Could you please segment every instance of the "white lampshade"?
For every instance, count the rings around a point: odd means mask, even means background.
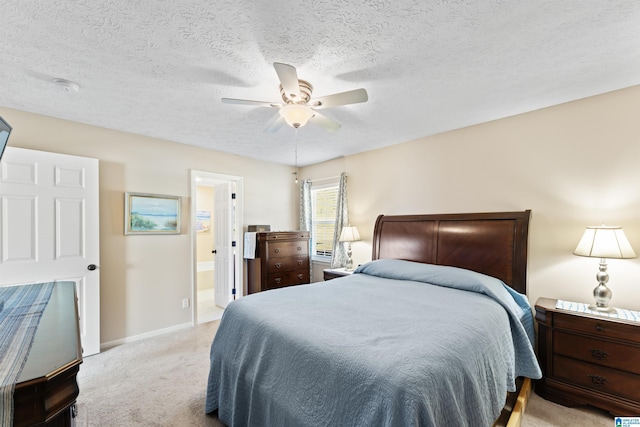
[[[304,126],[314,115],[313,110],[309,106],[296,104],[288,104],[280,108],[279,113],[291,127],[298,128]]]
[[[606,226],[591,226],[587,227],[573,254],[581,256],[590,257],[619,259],[636,258],[636,255],[624,233],[621,226]]]
[[[356,226],[345,226],[342,230],[339,240],[341,242],[352,242],[361,240],[361,238],[358,231]]]

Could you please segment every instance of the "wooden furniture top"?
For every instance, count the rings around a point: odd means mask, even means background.
[[[325,281],[340,277],[347,276],[353,274],[354,270],[348,271],[346,271],[345,267],[342,267],[338,268],[328,268],[323,270],[323,277]]]
[[[14,393],[14,426],[18,427],[44,424],[51,425],[70,425],[72,417],[71,410],[79,393],[76,377],[82,360],[82,354],[75,288],[75,281],[56,283],[38,326],[31,349],[22,372],[16,383]]]
[[[19,378],[18,383],[53,375],[59,370],[82,363],[82,352],[79,333],[77,308],[74,282],[57,282],[53,290],[48,305],[44,311],[33,341],[32,347],[22,372]]]
[[[536,320],[542,322],[546,322],[546,312],[554,312],[583,318],[628,325],[635,327],[640,327],[640,323],[630,320],[616,317],[612,317],[596,314],[556,308],[557,299],[554,299],[541,297],[535,302],[536,316]],[[636,336],[635,339],[640,343],[640,336]]]

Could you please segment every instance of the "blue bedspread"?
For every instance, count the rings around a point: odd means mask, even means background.
[[[530,307],[525,297],[508,288],[499,280],[465,270],[394,260],[379,260],[361,266],[353,275],[325,282],[270,291],[248,296],[232,303],[227,307],[211,348],[211,365],[207,389],[206,412],[217,410],[219,418],[229,426],[490,426],[498,416],[505,402],[506,392],[514,389],[514,378],[520,375],[538,379],[541,374],[532,347],[533,321]]]

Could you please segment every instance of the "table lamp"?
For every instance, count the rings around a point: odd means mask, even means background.
[[[600,312],[613,312],[616,310],[608,306],[612,293],[606,285],[609,279],[606,260],[608,258],[620,259],[637,258],[621,227],[615,226],[603,226],[588,226],[576,248],[574,254],[580,256],[600,258],[599,271],[596,275],[598,283],[593,292],[596,304],[594,305],[589,305],[589,309]]]
[[[351,225],[343,227],[339,240],[341,242],[348,242],[347,257],[348,257],[345,268],[346,271],[354,271],[353,265],[351,245],[351,242],[361,240],[359,233],[356,226],[349,226]]]

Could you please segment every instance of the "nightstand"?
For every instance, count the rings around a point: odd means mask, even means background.
[[[354,271],[346,271],[344,267],[340,268],[328,269],[324,269],[323,272],[324,280],[326,281],[340,277],[351,275]]]
[[[640,322],[607,317],[600,315],[557,309],[555,299],[540,298],[535,305],[538,328],[537,340],[539,361],[543,372],[543,378],[537,382],[535,389],[538,394],[544,398],[566,406],[579,406],[588,404],[608,411],[615,415],[626,416],[637,416],[640,412]]]

